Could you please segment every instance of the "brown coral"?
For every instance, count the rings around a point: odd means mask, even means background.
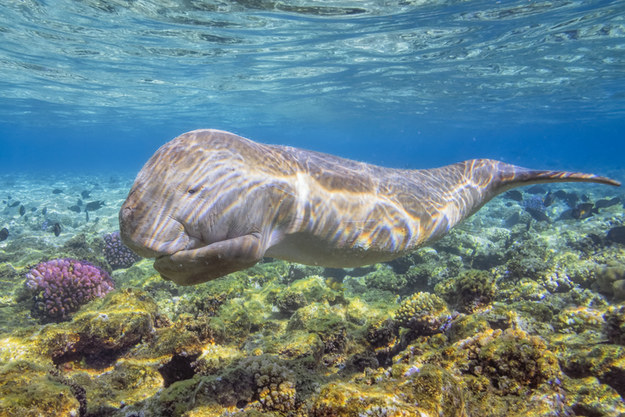
[[[548,350],[544,341],[539,336],[532,336],[521,330],[510,329],[498,330],[487,329],[473,337],[460,342],[459,346],[466,352],[467,364],[465,371],[479,377],[486,377],[494,388],[501,394],[521,394],[527,391],[527,388],[536,388],[541,384],[556,378],[560,373],[558,362],[554,354]]]
[[[452,316],[445,303],[441,298],[434,294],[423,292],[418,292],[402,302],[395,315],[396,320],[400,326],[413,330],[420,335],[430,335],[443,332],[450,321]]]

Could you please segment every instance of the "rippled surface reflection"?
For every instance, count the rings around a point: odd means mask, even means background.
[[[109,122],[128,114],[144,120],[180,117],[224,120],[233,123],[274,123],[292,112],[294,104],[314,113],[357,112],[423,115],[443,121],[449,117],[449,109],[469,108],[494,117],[523,117],[529,113],[540,116],[542,111],[565,114],[573,106],[591,119],[598,114],[622,117],[625,99],[624,74],[625,64],[625,3],[618,1],[343,1],[274,1],[264,0],[208,1],[12,1],[0,4],[0,62],[1,114],[4,119],[27,117],[42,103],[59,119],[75,124],[97,118]]]

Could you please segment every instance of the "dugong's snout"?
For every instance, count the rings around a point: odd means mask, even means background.
[[[122,240],[129,248],[142,257],[153,258],[172,254],[188,247],[190,239],[186,233],[183,225],[167,212],[167,207],[147,203],[142,199],[136,189],[133,189],[120,209],[119,216],[120,233]]]

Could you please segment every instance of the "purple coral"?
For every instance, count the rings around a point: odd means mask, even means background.
[[[69,258],[55,259],[39,263],[26,274],[26,287],[34,294],[35,306],[34,310],[45,318],[55,320],[63,320],[76,311],[83,305],[97,297],[102,297],[114,289],[114,283],[107,272],[85,261],[80,261]]]
[[[119,231],[118,231],[104,235],[104,239],[105,243],[104,254],[107,261],[113,270],[123,268],[127,268],[131,266],[141,258],[129,249],[121,240]]]

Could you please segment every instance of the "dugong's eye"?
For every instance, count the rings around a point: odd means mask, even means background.
[[[190,194],[191,195],[196,193],[197,191],[197,189],[196,188],[192,188],[188,190],[188,194]]]

